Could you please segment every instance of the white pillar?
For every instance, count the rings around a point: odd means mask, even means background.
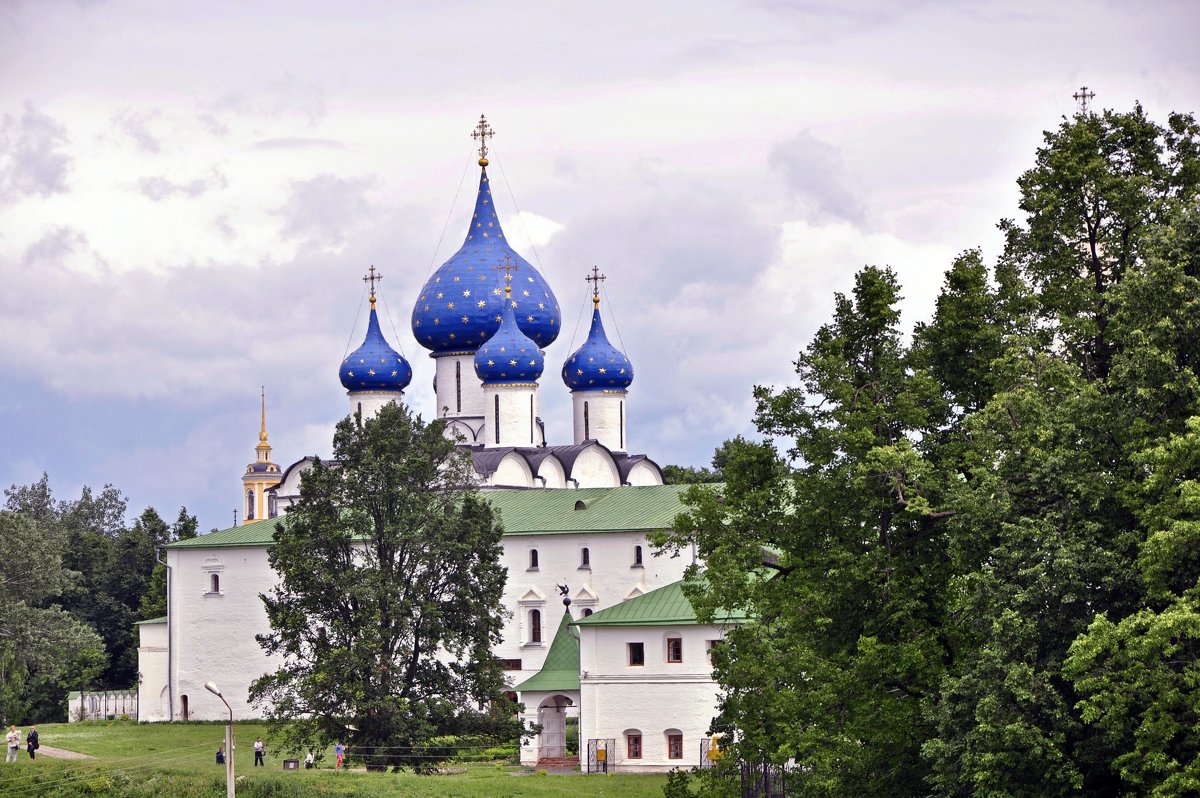
[[[435,356],[436,372],[436,414],[437,418],[462,419],[469,422],[481,420],[484,415],[484,398],[481,383],[474,369],[474,352]],[[478,428],[478,423],[469,425]]]
[[[593,439],[615,452],[627,452],[626,428],[625,421],[626,416],[625,401],[628,393],[623,390],[599,390],[597,391],[572,391],[573,411],[574,442],[578,445],[587,439]]]

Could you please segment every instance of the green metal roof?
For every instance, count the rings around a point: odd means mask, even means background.
[[[574,622],[576,626],[673,626],[698,624],[693,607],[682,591],[683,579],[637,597],[629,599]],[[744,614],[720,613],[714,622],[742,623],[748,619]]]
[[[575,634],[570,628],[572,620],[569,610],[565,610],[543,665],[540,671],[514,688],[518,692],[543,691],[567,691],[580,689],[579,669],[580,665],[579,642]]]
[[[167,616],[163,616],[156,618],[150,619],[137,622],[133,625],[143,625],[162,624],[166,624],[168,620]]]
[[[643,531],[669,528],[682,509],[680,498],[687,485],[640,486],[624,486],[615,488],[510,490],[488,491],[482,494],[500,511],[507,535],[530,535],[578,532]]]
[[[283,518],[260,520],[226,529],[171,543],[165,547],[170,549],[189,548],[252,546],[261,546],[273,543],[273,534],[276,526]]]
[[[499,511],[506,535],[542,535],[570,533],[645,531],[669,528],[682,509],[680,497],[689,485],[665,485],[657,486],[577,489],[516,489],[480,492]],[[265,519],[169,544],[168,548],[259,546],[272,544],[276,524],[287,519]]]

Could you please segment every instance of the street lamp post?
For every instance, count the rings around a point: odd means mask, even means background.
[[[234,760],[233,737],[233,716],[232,709],[214,682],[210,681],[205,684],[206,689],[221,699],[229,711],[229,720],[226,730],[226,764],[227,798],[235,798]]]

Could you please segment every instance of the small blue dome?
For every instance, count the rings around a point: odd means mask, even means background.
[[[542,349],[556,340],[561,324],[561,314],[556,298],[542,275],[527,261],[508,245],[492,202],[489,179],[483,167],[470,229],[461,248],[429,278],[418,297],[411,318],[412,330],[417,342],[435,354],[474,351],[500,327],[505,283],[502,273],[495,268],[506,265],[506,256],[515,266],[512,297],[516,325]]]
[[[564,364],[562,374],[564,383],[573,391],[622,390],[628,387],[633,379],[633,367],[627,357],[608,341],[603,327],[598,306],[594,308],[591,327],[587,340]]]
[[[408,362],[387,343],[380,330],[376,310],[371,306],[368,328],[363,344],[343,361],[339,373],[341,383],[349,391],[401,391],[408,386],[412,378],[412,370]]]
[[[542,374],[544,367],[544,356],[535,342],[520,329],[514,317],[514,308],[519,301],[511,299],[501,312],[502,320],[498,329],[476,352],[474,358],[474,367],[477,375],[484,385],[495,384],[511,384],[535,382]]]

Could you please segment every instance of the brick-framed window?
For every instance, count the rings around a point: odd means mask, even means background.
[[[642,756],[642,735],[639,733],[626,733],[627,753],[627,758],[632,759],[640,759]]]
[[[627,647],[628,664],[631,666],[644,666],[645,662],[644,643],[640,642],[628,642]]]
[[[668,759],[683,759],[683,734],[667,734]]]
[[[666,638],[666,661],[669,663],[683,663],[683,652],[682,637],[673,637]]]

